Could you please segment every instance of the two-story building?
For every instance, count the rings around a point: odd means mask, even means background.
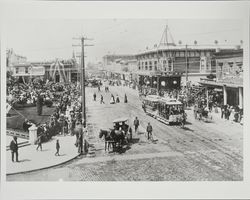
[[[204,86],[206,90],[211,89],[217,89],[217,90],[222,92],[223,96],[223,103],[224,105],[228,104],[233,106],[237,106],[237,105],[242,108],[243,108],[243,49],[236,48],[238,49],[234,49],[222,50],[218,52],[214,53],[214,55],[216,62],[216,80],[210,80],[204,79],[200,81],[200,84]]]
[[[215,51],[215,48],[202,48],[198,47],[178,46],[174,44],[160,47],[161,48],[155,47],[154,49],[145,51],[136,55],[139,79],[140,87],[144,86],[148,86],[152,88],[159,90],[165,90],[178,89],[182,85],[186,85],[186,83],[197,84],[200,80],[200,78],[204,78],[211,74],[215,75],[216,69],[215,60],[213,56]],[[175,85],[171,84],[175,82]]]

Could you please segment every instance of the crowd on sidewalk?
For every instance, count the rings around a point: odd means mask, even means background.
[[[36,93],[37,109],[37,114],[40,115],[42,114],[42,110],[44,98],[40,92],[48,90],[52,95],[56,92],[60,92],[60,95],[55,99],[53,99],[54,109],[55,109],[53,113],[44,124],[38,124],[32,121],[32,119],[25,119],[23,126],[23,130],[27,132],[32,125],[37,127],[37,134],[38,138],[36,142],[37,146],[37,150],[42,150],[42,143],[50,140],[54,136],[58,135],[65,136],[67,135],[76,136],[76,141],[75,145],[79,148],[79,153],[82,153],[83,134],[82,127],[82,117],[81,98],[78,86],[77,84],[69,83],[48,83],[41,82],[38,85],[35,83],[31,85],[24,86],[19,84],[15,84],[14,88],[9,88],[10,91],[20,91],[15,94],[26,92],[27,94],[29,90],[26,91],[27,87],[30,87],[31,91],[33,87],[33,89]],[[59,140],[56,145],[56,149],[60,149]],[[37,102],[41,101],[40,104]]]

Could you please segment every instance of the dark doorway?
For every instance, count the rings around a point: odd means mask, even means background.
[[[238,88],[227,88],[227,104],[232,105],[230,106],[234,106],[239,105],[239,93]]]
[[[55,75],[55,80],[56,82],[60,82],[60,75],[58,74]]]

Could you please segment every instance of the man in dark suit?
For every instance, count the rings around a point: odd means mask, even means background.
[[[136,117],[134,121],[135,131],[136,134],[139,126],[139,121],[137,117]]]
[[[26,119],[25,120],[23,123],[23,130],[26,132],[30,131],[28,129],[33,125],[28,121],[30,120]]]
[[[153,129],[150,123],[148,123],[147,127],[146,131],[147,129],[147,135],[149,141],[152,137],[152,133]]]
[[[13,139],[10,144],[10,148],[12,156],[12,162],[14,162],[14,154],[16,154],[16,162],[20,162],[18,160],[18,148],[17,137],[15,136],[14,135]]]

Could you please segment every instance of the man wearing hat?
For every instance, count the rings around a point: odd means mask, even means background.
[[[18,160],[18,148],[17,137],[15,136],[14,135],[13,139],[10,144],[10,148],[12,156],[12,162],[14,162],[14,154],[16,154],[16,162],[20,162]]]

